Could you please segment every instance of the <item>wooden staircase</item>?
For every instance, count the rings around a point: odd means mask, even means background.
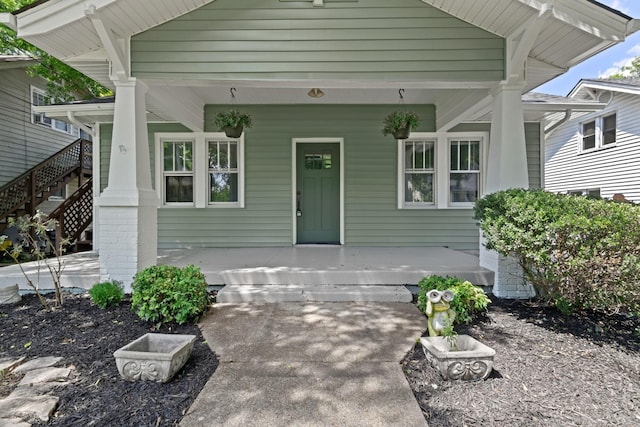
[[[5,185],[0,188],[0,235],[6,228],[8,218],[35,214],[39,205],[71,181],[77,178],[79,188],[48,216],[57,220],[56,241],[62,238],[68,238],[77,247],[90,248],[91,242],[86,240],[86,235],[90,236],[90,232],[85,234],[85,238],[81,239],[83,232],[92,223],[93,211],[92,178],[92,142],[79,139]]]

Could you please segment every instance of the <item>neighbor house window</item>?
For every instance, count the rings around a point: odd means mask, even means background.
[[[222,133],[207,133],[156,133],[156,172],[155,176],[157,191],[165,206],[202,208],[209,207],[244,207],[244,136],[237,139],[228,138]]]
[[[162,145],[163,149],[163,166],[164,202],[168,204],[173,203],[193,203],[194,197],[193,141],[163,141]]]
[[[587,151],[615,144],[616,140],[617,126],[617,118],[615,113],[609,115],[598,117],[589,121],[581,123],[581,151]]]
[[[50,118],[43,113],[32,112],[32,123],[36,124],[40,124],[53,129],[59,131],[78,137],[81,135],[79,128],[64,121]],[[31,89],[31,100],[32,106],[41,106],[50,105],[50,103],[46,96],[45,92],[42,90],[32,86]]]
[[[404,142],[404,180],[403,191],[404,195],[403,199],[405,207],[426,205],[434,203],[435,169],[435,141],[408,140]]]
[[[449,178],[449,203],[474,203],[479,197],[481,145],[479,140],[449,140],[450,161]]]

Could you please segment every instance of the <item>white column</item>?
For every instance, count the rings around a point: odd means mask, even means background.
[[[117,280],[123,282],[126,291],[131,291],[130,285],[135,274],[145,267],[156,264],[157,254],[157,209],[159,202],[156,194],[151,185],[150,159],[146,115],[146,86],[132,77],[125,82],[115,81],[116,93],[108,185],[100,196],[98,202],[100,210],[99,221],[99,237],[100,281]]]
[[[490,193],[511,188],[529,188],[528,176],[524,119],[521,96],[524,84],[509,84],[503,83],[491,93],[494,99],[485,188],[485,193]],[[500,256],[497,252],[487,250],[484,245],[484,238],[481,232],[480,243],[480,265],[495,272],[494,286],[492,290],[493,294],[499,297],[514,298],[527,298],[534,295],[533,287],[524,284],[521,269],[515,260],[509,257]]]

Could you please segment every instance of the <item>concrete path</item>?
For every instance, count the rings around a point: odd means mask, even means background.
[[[204,337],[220,359],[220,365],[192,405],[180,425],[184,427],[209,426],[397,426],[427,426],[426,422],[405,378],[399,363],[426,328],[426,319],[413,304],[388,303],[283,303],[279,304],[217,304],[201,324]]]

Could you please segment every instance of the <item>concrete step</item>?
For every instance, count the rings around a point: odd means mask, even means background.
[[[412,302],[412,294],[406,287],[395,285],[391,286],[383,285],[226,285],[217,293],[217,301],[221,303],[243,303],[247,302],[264,303],[291,302]]]

